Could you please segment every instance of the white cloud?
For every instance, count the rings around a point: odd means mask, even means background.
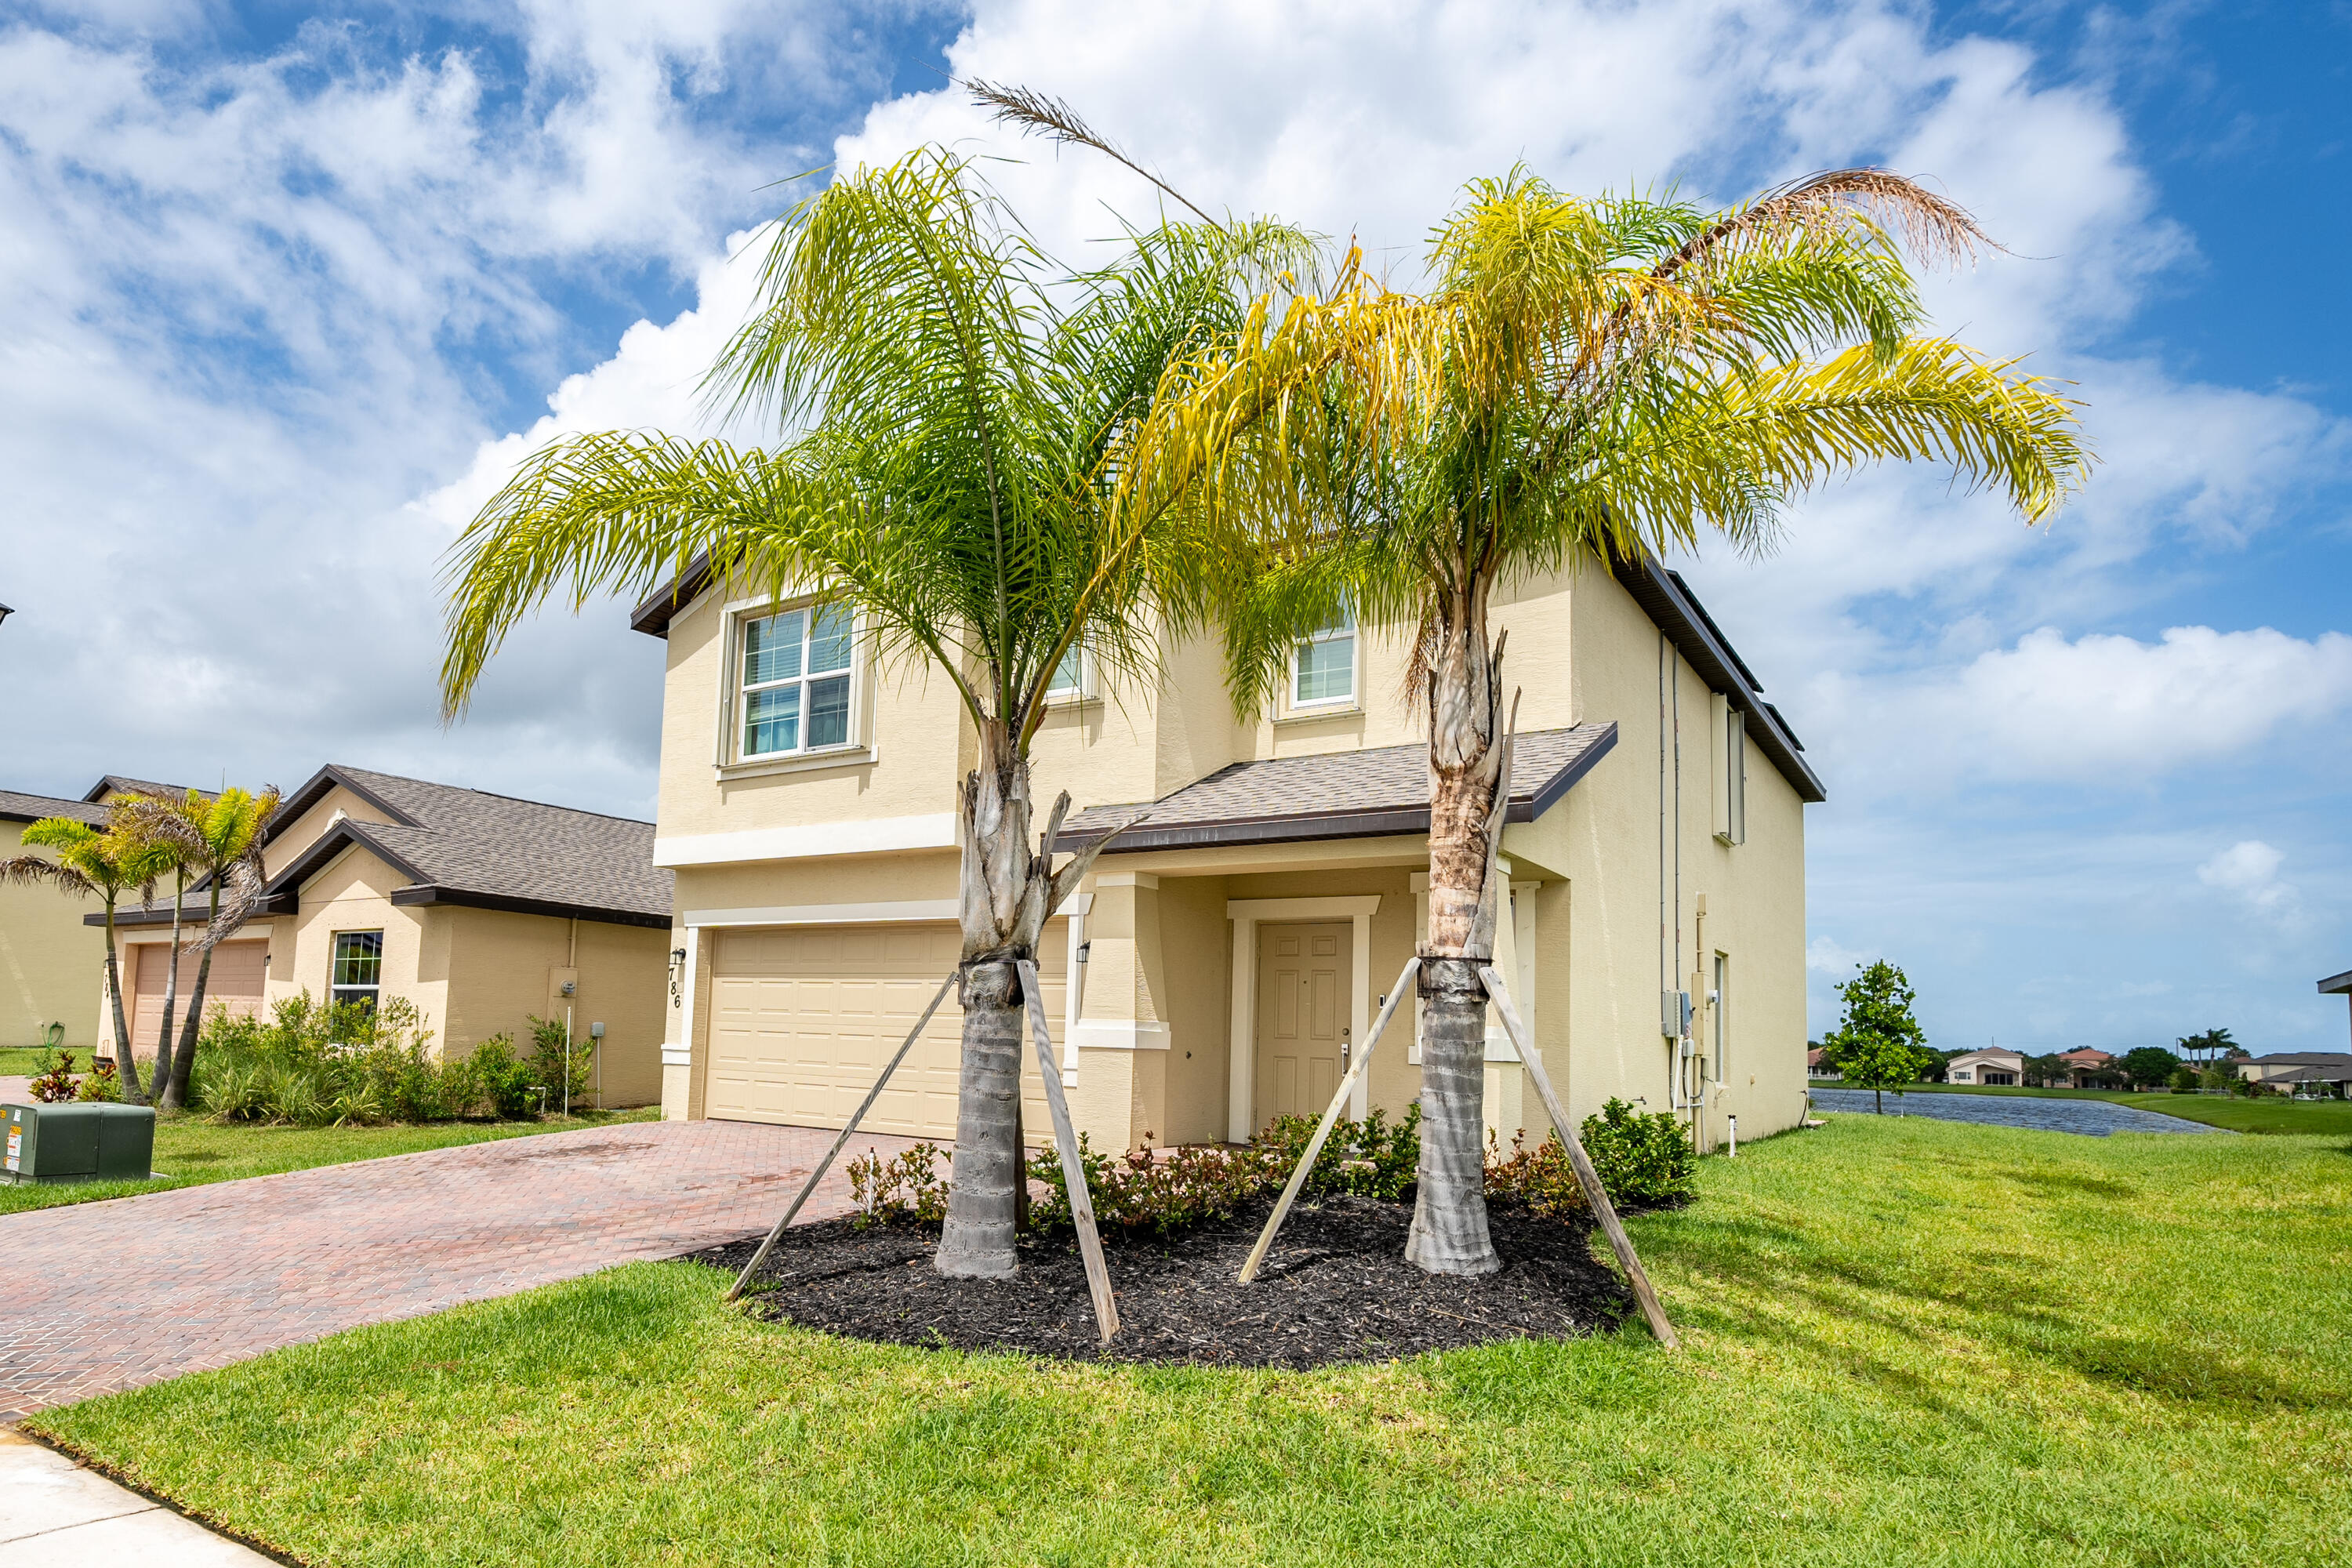
[[[2234,895],[2257,915],[2274,916],[2288,912],[2295,903],[2296,889],[2277,875],[2285,859],[2282,851],[2261,840],[2243,840],[2217,854],[2197,868],[2200,883]]]
[[[1858,964],[1868,962],[1869,954],[1846,947],[1827,935],[1817,935],[1811,940],[1806,948],[1806,966],[1811,972],[1842,980],[1851,978]]]

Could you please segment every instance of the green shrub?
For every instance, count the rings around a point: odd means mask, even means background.
[[[259,1073],[259,1087],[264,1113],[269,1121],[299,1126],[323,1125],[328,1120],[326,1073],[318,1066],[291,1062],[265,1063]]]
[[[547,1089],[546,1103],[551,1107],[580,1103],[588,1098],[593,1081],[597,1043],[592,1036],[572,1036],[565,1021],[529,1016],[535,1051],[530,1062],[534,1082]]]
[[[267,1111],[259,1079],[260,1069],[248,1062],[231,1062],[215,1065],[199,1082],[196,1103],[215,1121],[226,1121],[259,1120]]]
[[[120,1079],[113,1061],[101,1059],[94,1063],[92,1070],[80,1080],[77,1098],[83,1102],[120,1102],[122,1097]]]
[[[937,1167],[943,1152],[936,1143],[922,1142],[887,1162],[874,1152],[849,1162],[847,1168],[853,1198],[859,1211],[852,1222],[855,1228],[898,1223],[938,1223],[945,1218],[950,1184]]]
[[[1415,1100],[1399,1121],[1391,1123],[1377,1107],[1362,1121],[1337,1121],[1310,1173],[1304,1190],[1319,1194],[1348,1194],[1400,1202],[1416,1184],[1420,1142],[1421,1108]],[[1275,1119],[1254,1141],[1253,1147],[1273,1157],[1279,1168],[1276,1184],[1286,1181],[1309,1142],[1318,1118],[1293,1116]]]
[[[501,1032],[479,1043],[472,1052],[468,1064],[480,1102],[492,1116],[507,1119],[524,1119],[536,1114],[540,1100],[540,1085],[530,1064],[516,1058],[511,1036]]]
[[[1580,1140],[1612,1205],[1628,1208],[1657,1205],[1687,1196],[1695,1188],[1696,1156],[1682,1121],[1668,1112],[1642,1113],[1622,1100],[1612,1098],[1598,1115],[1587,1118],[1580,1131]],[[1586,1210],[1586,1202],[1565,1148],[1555,1131],[1530,1151],[1524,1129],[1514,1139],[1510,1156],[1488,1155],[1485,1187],[1491,1201],[1520,1204],[1544,1217],[1562,1218]]]

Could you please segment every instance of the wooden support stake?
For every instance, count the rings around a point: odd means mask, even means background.
[[[1679,1349],[1679,1342],[1570,1121],[1555,1092],[1533,1043],[1510,1000],[1500,974],[1490,965],[1481,965],[1477,971],[1566,1149],[1586,1198],[1627,1276],[1654,1335],[1667,1351]]]
[[[724,1298],[730,1302],[738,1299],[749,1284],[754,1273],[819,1184],[834,1161],[876,1102],[883,1089],[956,983],[957,974],[950,973],[899,1048],[886,1065],[871,1089],[817,1164],[786,1212],[769,1233]]]
[[[1058,1152],[1102,1344],[1108,1345],[1119,1329],[1119,1321],[1102,1250],[1083,1166],[1042,1001],[1042,993],[1034,962],[1024,959],[1016,961]],[[1025,1164],[1018,1179],[1026,1183]]]
[[[1308,1143],[1305,1154],[1286,1184],[1264,1230],[1239,1275],[1238,1283],[1252,1283],[1354,1087],[1367,1068],[1372,1050],[1418,973],[1421,961],[1417,956],[1408,959],[1365,1041],[1358,1051]]]

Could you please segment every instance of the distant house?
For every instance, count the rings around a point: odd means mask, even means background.
[[[2024,1059],[2017,1051],[1998,1047],[1967,1052],[1952,1058],[1947,1066],[1947,1082],[1956,1084],[2017,1086],[2023,1082]]]
[[[2352,1053],[2288,1052],[2229,1062],[2242,1079],[2289,1092],[2307,1093],[2331,1086],[2337,1094],[2346,1093],[2346,1086],[2352,1083]]]
[[[1837,1080],[1842,1079],[1842,1070],[1828,1061],[1826,1051],[1821,1047],[1809,1048],[1807,1058],[1807,1071],[1809,1079]]]
[[[265,832],[267,897],[247,923],[215,950],[205,1005],[247,1016],[296,994],[366,1005],[404,996],[423,1012],[436,1050],[463,1054],[492,1034],[510,1034],[528,1053],[530,1016],[573,1020],[577,1035],[602,1038],[597,1089],[605,1105],[646,1104],[658,1100],[672,901],[672,874],[653,866],[653,824],[331,764],[286,797]],[[121,910],[126,1013],[142,1056],[159,1034],[169,964],[173,910],[168,903]],[[209,894],[200,888],[188,894],[184,937],[203,926]],[[112,1020],[99,1020],[100,1054],[115,1055]],[[95,964],[82,977],[92,998],[100,991]],[[179,982],[184,1001],[194,968],[184,961]]]
[[[2061,1053],[2058,1059],[2067,1064],[2070,1086],[2078,1089],[2091,1087],[2095,1077],[2114,1070],[2116,1058],[2113,1054],[2093,1047],[2084,1047],[2072,1051]]]
[[[72,898],[46,884],[0,886],[0,1048],[46,1045],[52,1026],[60,1029],[58,1044],[87,1058],[100,1042],[103,931],[83,925],[80,916],[103,910],[98,898]],[[128,795],[184,795],[184,787],[109,774],[77,800],[0,790],[0,860],[27,854],[55,859],[53,851],[21,848],[22,833],[35,821],[57,816],[104,826],[111,801]]]

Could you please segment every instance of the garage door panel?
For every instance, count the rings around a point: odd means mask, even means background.
[[[260,1010],[266,976],[268,942],[265,939],[222,942],[215,950],[206,986],[205,1013],[209,1017],[216,1003],[236,1016],[251,1016]],[[162,1024],[163,1000],[170,972],[170,945],[166,942],[130,944],[126,955],[131,971],[129,1023],[134,1046],[142,1059],[155,1054]],[[183,949],[173,1031],[175,1040],[194,985],[201,955]]]
[[[954,925],[809,928],[720,932],[715,947],[706,1108],[711,1117],[837,1127],[845,1122],[958,960],[961,944]],[[951,994],[940,1008],[864,1123],[873,1131],[949,1141],[953,1138],[958,1099],[961,1014]],[[1061,1032],[1066,946],[1066,922],[1055,921],[1041,941],[1041,977],[1046,1011],[1057,1043]],[[1033,1055],[1024,1053],[1024,1126],[1033,1139],[1049,1123]]]

